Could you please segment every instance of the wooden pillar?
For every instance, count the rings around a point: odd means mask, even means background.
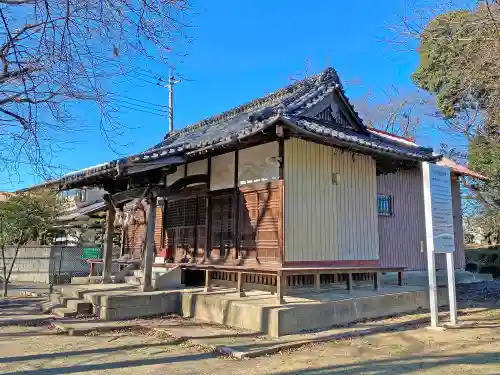
[[[321,275],[319,272],[314,275],[315,279],[314,280],[314,289],[315,293],[319,293],[321,288],[321,281],[320,277]]]
[[[146,228],[146,249],[144,254],[143,265],[143,276],[142,285],[143,291],[148,291],[152,290],[152,269],[154,258],[154,236],[156,213],[156,197],[153,195],[151,195],[148,200]]]
[[[277,277],[277,293],[276,293],[278,304],[285,304],[284,295],[285,290],[286,276],[285,276],[280,272],[278,272]]]
[[[237,290],[239,297],[244,297],[245,295],[245,293],[243,289],[244,282],[243,280],[244,274],[240,272],[238,272],[237,277],[238,277],[237,282]]]
[[[352,273],[348,273],[347,276],[347,289],[349,293],[351,293],[353,288],[353,282]]]
[[[125,245],[126,239],[126,232],[127,228],[125,226],[125,209],[124,205],[121,205],[120,209],[122,214],[122,222],[120,230],[121,231],[120,240],[120,256],[124,256],[126,247]]]
[[[233,234],[233,243],[235,250],[234,258],[236,259],[240,258],[240,235],[239,231],[240,225],[239,226],[240,212],[240,194],[238,173],[239,169],[238,167],[239,163],[239,151],[235,149],[235,162],[234,175],[234,179],[235,197],[234,195],[235,203],[235,216]]]
[[[381,273],[379,272],[375,272],[374,275],[374,288],[376,291],[380,291],[381,287]]]
[[[114,225],[115,217],[116,213],[113,204],[109,202],[106,216],[105,237],[103,253],[103,283],[111,282],[111,272],[113,249],[113,243]]]
[[[210,258],[211,243],[211,239],[212,223],[211,225],[212,217],[212,206],[210,190],[211,190],[211,158],[208,158],[207,165],[207,173],[209,177],[208,185],[207,187],[208,191],[206,201],[206,218],[205,253],[205,261],[208,261]]]
[[[212,277],[212,271],[210,270],[206,270],[205,273],[205,292],[209,292],[212,291],[211,283]]]
[[[279,231],[280,232],[278,235],[280,239],[279,246],[279,250],[280,262],[283,267],[285,260],[285,228],[284,224],[285,220],[285,203],[284,186],[286,182],[284,180],[285,176],[284,175],[284,160],[285,148],[283,136],[283,130],[282,126],[277,126],[276,129],[277,136],[281,138],[278,139],[279,163],[279,179],[281,182],[281,201]]]

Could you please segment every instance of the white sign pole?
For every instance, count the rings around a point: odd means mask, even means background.
[[[438,324],[438,309],[437,288],[436,271],[433,240],[431,198],[430,179],[430,171],[427,163],[423,163],[422,168],[424,184],[424,197],[425,219],[426,238],[427,250],[428,277],[429,287],[429,300],[431,323],[431,328],[437,328]]]
[[[449,297],[450,313],[451,324],[455,326],[457,319],[456,295],[453,253],[455,251],[451,188],[451,180],[450,169],[425,162],[422,164],[425,216],[425,220],[427,251],[429,286],[431,321],[431,328],[437,328],[438,324],[438,306],[435,255],[437,253],[446,253]]]
[[[431,251],[427,251],[428,268],[429,288],[430,307],[431,327],[436,329],[438,325],[438,308],[437,285],[435,259],[434,253]]]
[[[456,290],[455,278],[454,259],[454,255],[451,251],[450,253],[446,253],[447,270],[448,286],[449,298],[450,318],[450,322],[452,326],[457,326],[457,313]]]

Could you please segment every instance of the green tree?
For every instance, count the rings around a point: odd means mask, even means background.
[[[30,193],[25,193],[14,195],[7,200],[0,203],[0,247],[2,259],[3,283],[3,293],[5,298],[8,293],[8,284],[21,247],[25,245],[28,241],[38,239],[42,237],[50,226],[54,223],[55,219],[59,213],[59,206],[56,200],[55,195],[49,192],[41,192],[36,194]],[[8,260],[7,250],[13,255],[9,265]]]
[[[464,181],[466,186],[473,193],[480,204],[476,215],[487,224],[493,238],[500,238],[500,11],[500,5],[485,0],[479,2],[475,9],[467,10],[448,11],[433,18],[427,25],[420,36],[419,55],[419,66],[411,77],[418,86],[436,96],[436,106],[443,120],[449,125],[451,130],[465,136],[468,141],[468,162],[472,168],[488,176],[488,181],[480,182]]]

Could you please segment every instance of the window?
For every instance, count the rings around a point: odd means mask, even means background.
[[[170,200],[167,202],[166,225],[168,242],[167,246],[175,251],[177,249],[191,251],[197,246],[204,245],[201,243],[196,244],[197,239],[196,237],[200,235],[200,231],[205,227],[206,217],[206,197],[199,197],[195,198],[191,198],[175,200]]]
[[[378,195],[377,198],[377,212],[379,216],[388,216],[386,217],[392,216],[393,211],[392,210],[392,196],[386,195]]]

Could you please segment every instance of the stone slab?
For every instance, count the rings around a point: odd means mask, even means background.
[[[128,322],[117,322],[99,321],[83,322],[58,322],[54,323],[55,328],[59,331],[67,334],[77,336],[81,336],[93,332],[107,332],[120,329],[125,329],[136,328],[140,326],[136,323]]]
[[[64,307],[57,307],[53,309],[52,308],[52,313],[57,316],[65,318],[66,317],[73,317],[77,315],[79,313],[75,310],[70,308]]]
[[[36,326],[50,323],[55,317],[51,315],[29,314],[27,315],[17,315],[14,317],[0,317],[0,326],[13,326],[17,325]]]
[[[106,320],[111,320],[130,319],[150,316],[163,315],[173,313],[178,313],[180,304],[180,299],[179,292],[170,292],[161,292],[133,293],[125,295],[113,295],[103,296],[99,308],[99,318]]]

